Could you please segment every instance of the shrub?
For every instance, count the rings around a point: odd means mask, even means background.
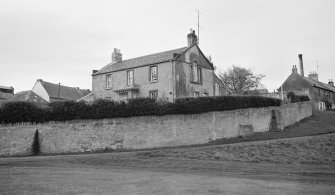
[[[39,134],[38,129],[37,129],[34,135],[34,137],[31,150],[33,155],[39,155],[40,153],[40,149]]]
[[[297,95],[293,92],[291,91],[287,94],[287,98],[291,100],[291,103],[299,102],[308,101],[310,100],[308,96],[306,95]]]
[[[175,100],[175,102],[170,102],[166,100],[158,100],[158,101],[148,98],[136,98],[125,101],[115,101],[99,99],[90,104],[83,102],[66,101],[50,103],[48,108],[40,108],[33,104],[25,102],[16,102],[6,103],[0,110],[0,119],[1,123],[32,122],[61,121],[79,119],[97,119],[123,117],[154,115],[181,114],[193,114],[214,111],[220,111],[249,108],[255,108],[271,106],[280,106],[282,100],[258,96],[217,96],[215,97],[181,98]]]
[[[1,123],[6,123],[6,124],[10,123],[29,122],[44,122],[47,118],[43,109],[38,107],[33,103],[29,102],[18,101],[14,102],[7,102],[2,105],[1,110],[0,119]]]

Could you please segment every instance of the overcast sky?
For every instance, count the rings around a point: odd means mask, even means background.
[[[167,0],[163,1],[155,0],[119,1],[57,0],[53,1],[43,0],[39,1],[31,0],[0,0],[0,85],[14,87],[16,92],[32,89],[34,83],[38,79],[69,86],[91,89],[91,73],[93,69],[100,69],[110,62],[113,48],[120,48],[123,55],[123,60],[144,55],[186,46],[186,36],[190,28],[196,29],[197,23],[196,9],[201,10],[200,21],[200,47],[206,56],[211,55],[215,66],[222,71],[234,64],[249,68],[256,73],[266,75],[263,82],[269,91],[273,91],[281,85],[281,81],[286,79],[289,75],[293,64],[298,64],[298,54],[302,52],[304,60],[305,75],[317,69],[317,60],[319,65],[320,80],[327,83],[330,78],[335,78],[335,0],[216,0]]]

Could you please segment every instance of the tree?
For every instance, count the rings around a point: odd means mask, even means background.
[[[37,129],[34,135],[34,137],[31,150],[33,155],[39,155],[41,153],[40,149],[39,134],[38,129]]]
[[[264,85],[259,82],[265,77],[265,75],[259,74],[254,74],[251,70],[240,67],[236,65],[231,66],[227,71],[220,73],[219,74],[224,86],[229,90],[230,90],[232,94],[242,95],[249,94],[255,94],[256,91],[260,89],[264,88]]]

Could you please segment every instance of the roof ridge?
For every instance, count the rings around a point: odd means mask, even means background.
[[[128,59],[120,61],[120,62],[113,63],[111,62],[106,65],[97,72],[91,75],[102,73],[100,72],[102,72],[107,68],[111,66],[112,65],[116,65],[122,63],[126,63],[133,60],[137,60],[143,58],[157,55],[162,54],[169,52],[176,51],[181,52],[189,47],[179,47],[181,48],[172,49],[159,52],[149,54]],[[173,59],[173,56],[171,56],[171,59]]]

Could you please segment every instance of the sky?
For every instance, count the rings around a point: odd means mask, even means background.
[[[217,72],[224,71],[233,65],[238,65],[249,69],[258,74],[263,74],[267,76],[261,81],[270,92],[280,87],[281,83],[288,77],[294,64],[299,65],[298,54],[303,54],[305,77],[309,72],[318,70],[320,81],[327,83],[330,78],[335,79],[335,0],[164,0],[105,0],[0,0],[0,86],[13,86],[16,92],[32,89],[37,79],[42,79],[49,82],[91,90],[92,82],[91,74],[93,69],[99,70],[111,61],[111,54],[114,48],[120,48],[124,59],[127,59],[186,46],[187,42],[186,36],[192,27],[197,33],[197,14],[196,10],[200,10],[200,26],[199,46],[206,56],[211,55],[214,64],[217,68]]]

